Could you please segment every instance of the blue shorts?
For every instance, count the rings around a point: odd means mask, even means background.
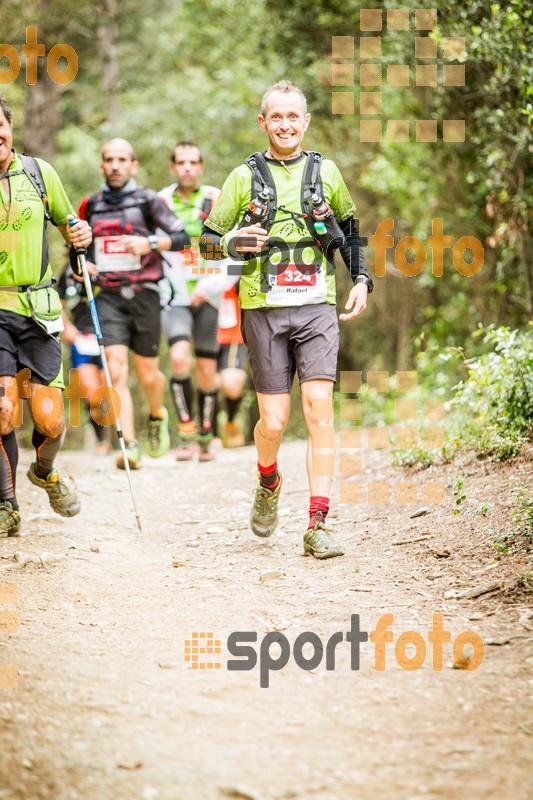
[[[100,355],[95,356],[87,355],[83,355],[79,353],[75,345],[71,345],[71,364],[72,368],[77,368],[83,365],[88,364],[92,364],[96,365],[99,369],[103,369]]]

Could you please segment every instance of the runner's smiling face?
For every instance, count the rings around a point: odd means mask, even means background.
[[[4,113],[0,109],[0,172],[6,171],[12,159],[12,148],[13,142],[12,127],[5,117]]]
[[[311,115],[305,112],[305,108],[302,98],[295,92],[272,92],[268,98],[264,116],[260,113],[258,120],[262,129],[267,133],[271,155],[275,158],[283,159],[297,154],[300,150],[300,145],[309,124]]]
[[[171,174],[175,177],[179,186],[185,189],[190,189],[194,190],[199,188],[204,170],[204,165],[200,157],[200,152],[197,147],[187,146],[175,147],[174,156],[174,160],[171,164],[170,169]]]
[[[133,176],[137,174],[138,170],[138,163],[133,157],[133,151],[130,144],[124,140],[113,140],[105,145],[102,152],[102,161],[100,165],[100,171],[104,175],[106,182],[110,188],[118,190],[122,189]]]

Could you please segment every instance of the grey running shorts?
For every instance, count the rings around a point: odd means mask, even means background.
[[[256,392],[267,394],[290,393],[294,377],[297,371],[300,383],[314,379],[327,379],[335,382],[339,341],[339,331],[335,305],[324,303],[294,307],[242,310],[242,334],[248,349],[252,375]]]
[[[179,341],[193,341],[195,356],[203,358],[217,358],[220,347],[217,340],[218,322],[218,309],[205,302],[196,307],[188,306],[168,306],[163,309],[162,316],[163,329],[170,346]]]

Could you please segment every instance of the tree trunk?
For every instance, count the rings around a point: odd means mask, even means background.
[[[51,79],[47,72],[45,59],[38,59],[37,82],[33,85],[28,85],[25,105],[23,129],[21,133],[23,149],[26,153],[40,157],[47,161],[53,161],[56,150],[56,135],[61,123],[59,104],[62,87]]]
[[[120,119],[119,90],[119,72],[117,52],[118,27],[117,22],[118,4],[117,0],[102,0],[101,9],[102,21],[97,31],[98,46],[101,62],[101,76],[103,97],[107,98],[106,109],[106,117],[108,122],[114,130],[118,127]]]

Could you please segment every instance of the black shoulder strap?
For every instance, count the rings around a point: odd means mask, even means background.
[[[312,223],[312,205],[311,196],[316,193],[323,197],[323,185],[321,177],[321,166],[323,158],[321,153],[313,151],[308,151],[302,179],[301,192],[301,199],[302,209],[305,215],[305,220],[309,231],[314,239],[316,236]]]
[[[19,157],[22,163],[24,172],[30,180],[38,193],[43,203],[44,209],[44,213],[46,221],[51,223],[57,227],[57,225],[51,216],[49,208],[45,184],[38,162],[32,157],[25,154],[19,154]]]
[[[123,211],[129,208],[139,208],[144,218],[147,227],[149,231],[153,232],[156,228],[152,215],[148,198],[148,190],[139,186],[136,190],[126,197],[115,207],[119,211]],[[91,195],[88,199],[85,208],[85,216],[88,223],[91,224],[90,220],[93,214],[108,212],[111,206],[105,200],[104,193],[101,191]]]
[[[46,234],[46,223],[50,222],[57,227],[56,222],[52,219],[49,208],[45,184],[38,162],[32,157],[25,154],[18,154],[22,164],[24,173],[26,174],[39,195],[43,203],[44,214],[44,218],[42,240],[42,252],[40,281],[42,281],[46,272],[49,260],[48,251],[48,246]]]
[[[273,225],[276,214],[277,206],[277,194],[275,184],[267,162],[264,156],[261,152],[257,152],[246,158],[245,162],[252,172],[251,181],[251,195],[252,199],[258,195],[261,191],[266,190],[269,196],[268,202],[269,210],[266,222],[262,225],[268,232]]]

